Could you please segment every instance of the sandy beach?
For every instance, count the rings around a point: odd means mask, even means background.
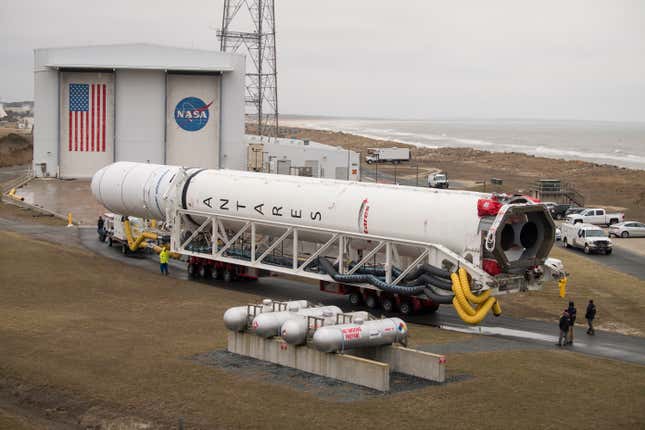
[[[538,157],[514,152],[502,153],[463,148],[448,148],[426,149],[391,141],[373,139],[346,133],[290,127],[282,127],[281,135],[287,137],[295,137],[347,148],[365,154],[369,147],[409,146],[413,158],[407,168],[403,165],[397,168],[398,172],[411,175],[415,173],[417,164],[421,172],[438,169],[448,172],[449,178],[470,185],[469,189],[482,190],[484,185],[475,183],[486,181],[486,191],[513,192],[527,192],[531,183],[538,179],[560,179],[574,185],[585,197],[585,206],[598,206],[624,212],[626,219],[645,219],[645,171],[587,162]],[[490,178],[498,178],[504,181],[503,186],[490,186]],[[383,171],[393,170],[391,166],[381,165],[378,170]]]

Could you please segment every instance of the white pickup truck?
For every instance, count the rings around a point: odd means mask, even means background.
[[[609,238],[602,228],[595,225],[582,223],[573,224],[566,222],[561,225],[562,237],[562,242],[565,247],[574,247],[583,249],[586,254],[597,253],[611,254],[613,247],[613,242]]]
[[[624,221],[624,213],[609,213],[604,210],[606,209],[598,208],[588,208],[577,214],[571,214],[566,217],[566,222],[573,224],[580,223],[584,223],[598,225],[607,225],[607,226]]]

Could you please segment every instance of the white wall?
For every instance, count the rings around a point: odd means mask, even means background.
[[[244,137],[245,129],[245,56],[238,55],[230,58],[231,63],[234,68],[235,72],[225,72],[222,76],[222,83],[221,102],[223,107],[221,111],[221,122],[222,126],[220,140],[220,168],[240,170],[246,170],[246,156],[247,148]]]
[[[33,132],[34,143],[33,150],[33,164],[35,176],[56,176],[58,172],[59,156],[58,158],[59,124],[59,74],[56,70],[43,69],[35,71],[34,77],[35,81],[34,86],[35,97],[34,114],[34,122],[35,126]],[[45,173],[41,168],[40,163],[45,163]]]
[[[353,180],[358,181],[360,176],[359,154],[353,151],[350,151],[335,147],[320,145],[310,145],[286,143],[282,143],[278,142],[264,143],[264,161],[269,162],[268,158],[271,157],[271,173],[275,173],[277,169],[277,163],[281,160],[291,160],[291,167],[313,167],[313,176],[335,179]],[[349,169],[349,176],[347,173]]]
[[[211,75],[197,75],[167,74],[166,136],[166,164],[173,165],[193,166],[207,168],[219,168],[220,144],[220,77]],[[181,127],[176,117],[177,109],[189,115],[193,108],[201,108],[206,109],[198,114],[203,114],[207,117],[187,120],[183,123],[189,127],[195,126],[199,129],[192,130]],[[189,105],[190,109],[185,112],[180,104],[185,98],[199,98],[206,106],[197,106]]]
[[[164,164],[165,114],[166,105],[165,98],[165,71],[147,70],[117,70],[116,75],[116,108],[115,112],[116,118],[115,159],[122,160],[160,164]]]

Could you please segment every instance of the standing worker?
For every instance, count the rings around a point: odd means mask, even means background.
[[[593,321],[595,317],[596,313],[596,308],[594,303],[593,300],[589,300],[589,303],[586,310],[585,317],[588,323],[588,327],[587,334],[592,335],[596,334],[593,325]]]
[[[558,343],[556,345],[561,347],[566,340],[569,330],[570,322],[569,315],[566,309],[565,309],[562,314],[559,321],[559,327],[560,331]]]
[[[159,255],[160,267],[161,274],[167,276],[168,274],[168,268],[169,254],[167,249],[166,246],[163,246],[161,251]]]
[[[570,301],[568,307],[567,312],[569,315],[570,322],[569,333],[567,344],[571,345],[573,344],[574,336],[574,326],[577,314],[577,309],[576,309],[573,301]]]

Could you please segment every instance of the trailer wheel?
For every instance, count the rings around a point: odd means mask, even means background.
[[[193,279],[196,278],[197,274],[197,268],[195,264],[189,263],[187,266],[187,271],[189,278]]]
[[[225,269],[223,274],[223,278],[224,282],[230,283],[231,282],[235,279],[234,278],[232,271],[228,269]]]
[[[393,311],[394,309],[394,303],[391,298],[385,297],[384,296],[381,300],[381,305],[384,311],[389,313]]]
[[[369,294],[365,299],[365,303],[368,308],[373,309],[377,308],[378,304],[378,302],[377,297],[373,294]]]
[[[404,315],[409,315],[412,313],[413,309],[412,304],[408,301],[402,301],[399,305],[399,312]]]
[[[362,304],[362,298],[361,294],[357,293],[352,293],[350,294],[349,295],[349,303],[354,306],[358,306]]]
[[[211,268],[208,266],[204,264],[201,264],[199,268],[199,276],[204,279],[210,279],[212,275]]]

